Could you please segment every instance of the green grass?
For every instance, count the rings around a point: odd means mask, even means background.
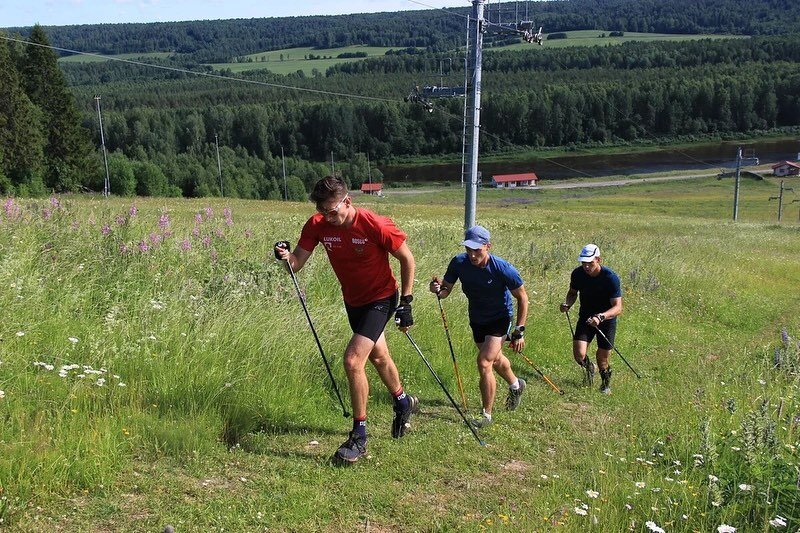
[[[749,38],[745,36],[721,35],[687,34],[668,34],[658,33],[624,32],[623,37],[608,37],[609,31],[601,30],[576,30],[563,32],[567,35],[567,39],[547,39],[548,34],[544,34],[543,46],[558,48],[578,46],[611,46],[633,41],[642,42],[665,41],[689,41],[703,39],[716,39]],[[487,48],[486,51],[499,50],[509,50],[530,49],[532,45],[524,42],[511,45]],[[605,37],[600,36],[605,33]]]
[[[272,242],[296,236],[313,209],[309,204],[228,200],[110,199],[66,196],[57,209],[46,200],[17,200],[0,213],[0,391],[0,518],[10,531],[155,531],[170,523],[179,531],[488,529],[594,531],[644,530],[648,520],[669,531],[713,531],[724,522],[744,531],[766,531],[777,514],[788,518],[790,532],[800,525],[796,492],[800,382],[790,362],[797,352],[780,344],[782,326],[796,339],[800,333],[796,302],[799,281],[797,203],[786,210],[783,226],[772,223],[774,182],[744,182],[739,224],[730,223],[731,182],[709,179],[599,189],[479,192],[478,220],[492,231],[493,251],[521,269],[531,301],[526,353],[567,394],[558,396],[521,359],[511,356],[516,372],[528,378],[528,391],[518,412],[495,411],[495,424],[482,432],[488,447],[478,447],[409,343],[391,326],[386,336],[407,390],[420,396],[423,409],[402,441],[390,439],[391,404],[374,371],[370,370],[369,457],[351,469],[337,469],[327,462],[347,431],[289,277],[272,259]],[[444,188],[430,194],[355,199],[394,219],[406,233],[417,262],[414,337],[454,396],[458,396],[438,307],[424,286],[460,249],[463,192]],[[579,369],[572,362],[567,322],[557,310],[581,245],[598,242],[606,261],[622,278],[625,306],[616,345],[644,377],[638,381],[615,354],[612,396],[582,387]],[[349,334],[337,283],[320,249],[297,276],[340,387],[345,386],[340,357]],[[472,413],[478,402],[477,373],[463,294],[457,290],[444,304]],[[168,236],[145,252],[135,250],[165,234],[157,221],[166,212]],[[774,348],[783,349],[783,368],[772,368]],[[96,375],[81,367],[57,374],[64,364],[92,365]],[[223,207],[232,209],[232,225],[224,221]]]
[[[77,54],[59,58],[58,62],[65,63],[87,63],[108,61],[114,59],[143,60],[145,61],[149,58],[153,58],[166,59],[175,57],[177,54],[170,52],[152,52],[150,53],[130,53],[110,55],[87,55]]]
[[[268,69],[273,73],[286,75],[301,70],[307,75],[311,75],[314,69],[324,74],[327,68],[336,64],[362,60],[366,58],[346,58],[342,59],[335,57],[341,54],[363,52],[369,57],[382,56],[392,47],[377,47],[357,45],[338,48],[324,49],[317,49],[310,47],[298,47],[251,54],[244,57],[252,58],[252,62],[215,63],[210,65],[217,70],[230,69],[234,72],[239,72],[258,69]],[[329,59],[304,59],[310,54],[317,56],[329,56]]]

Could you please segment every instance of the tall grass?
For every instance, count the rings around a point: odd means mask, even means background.
[[[589,211],[581,199],[542,202],[537,210],[481,205],[479,221],[492,231],[493,251],[519,267],[531,298],[527,355],[568,394],[559,398],[519,358],[510,357],[531,385],[519,412],[497,412],[496,424],[483,433],[490,447],[477,446],[414,351],[392,327],[386,333],[406,388],[422,398],[422,410],[410,435],[397,443],[387,436],[392,403],[371,369],[370,457],[351,470],[334,469],[326,461],[347,431],[288,274],[271,258],[274,241],[295,237],[310,211],[307,205],[270,202],[67,198],[38,201],[9,199],[0,213],[0,517],[11,529],[152,530],[169,522],[184,530],[321,529],[477,529],[504,526],[527,530],[715,530],[724,523],[745,531],[800,526],[798,495],[799,397],[796,300],[800,268],[795,256],[800,240],[797,228],[713,221],[713,207],[702,218],[659,215],[660,206],[631,213],[620,190],[605,212],[599,199]],[[644,377],[638,381],[614,355],[613,395],[608,397],[580,386],[580,370],[572,363],[567,320],[558,312],[579,247],[591,240],[600,246],[607,264],[622,278],[625,306],[616,345]],[[456,386],[437,304],[425,290],[429,276],[442,274],[450,257],[460,251],[461,211],[457,206],[380,203],[372,207],[394,218],[406,232],[417,261],[414,337],[452,393]],[[340,356],[349,335],[339,287],[320,249],[297,276],[339,385],[346,391]],[[478,406],[477,376],[464,296],[458,291],[444,303],[471,406]],[[706,201],[725,205],[728,197],[712,192]]]

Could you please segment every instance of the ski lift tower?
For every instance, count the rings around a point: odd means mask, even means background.
[[[465,230],[475,225],[475,219],[478,182],[478,165],[480,122],[482,59],[483,34],[488,30],[500,33],[512,33],[522,35],[526,42],[535,42],[541,45],[542,35],[542,28],[536,33],[532,33],[533,24],[529,21],[514,23],[496,23],[488,24],[484,17],[484,7],[487,0],[472,0],[472,10],[469,22],[468,42],[469,56],[468,74],[466,110],[469,116],[465,115],[465,128],[466,138],[465,143],[468,154],[468,180],[465,189],[465,215],[464,224]]]

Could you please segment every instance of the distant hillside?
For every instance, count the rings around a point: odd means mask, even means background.
[[[463,8],[366,14],[135,24],[112,24],[47,27],[47,32],[54,44],[59,47],[110,54],[156,52],[175,52],[188,55],[188,61],[207,63],[224,63],[234,57],[271,50],[296,47],[332,48],[359,44],[382,47],[423,47],[433,51],[449,50],[464,44],[465,18],[471,9],[467,6]],[[800,3],[795,0],[629,0],[567,0],[528,3],[530,18],[548,32],[587,29],[688,34],[708,33],[717,34],[770,35],[797,31],[796,26],[785,21],[800,21]],[[514,19],[515,2],[489,6],[488,19],[508,22]],[[27,36],[31,28],[16,28],[12,30]]]

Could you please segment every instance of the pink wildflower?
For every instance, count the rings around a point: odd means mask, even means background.
[[[136,216],[138,212],[138,210],[135,204],[132,204],[130,208],[129,209],[129,216],[132,218]]]
[[[138,247],[140,252],[144,253],[148,252],[150,248],[146,241],[143,240],[139,242]]]
[[[111,228],[108,224],[104,224],[101,229],[101,231],[102,235],[107,236],[111,233]]]

